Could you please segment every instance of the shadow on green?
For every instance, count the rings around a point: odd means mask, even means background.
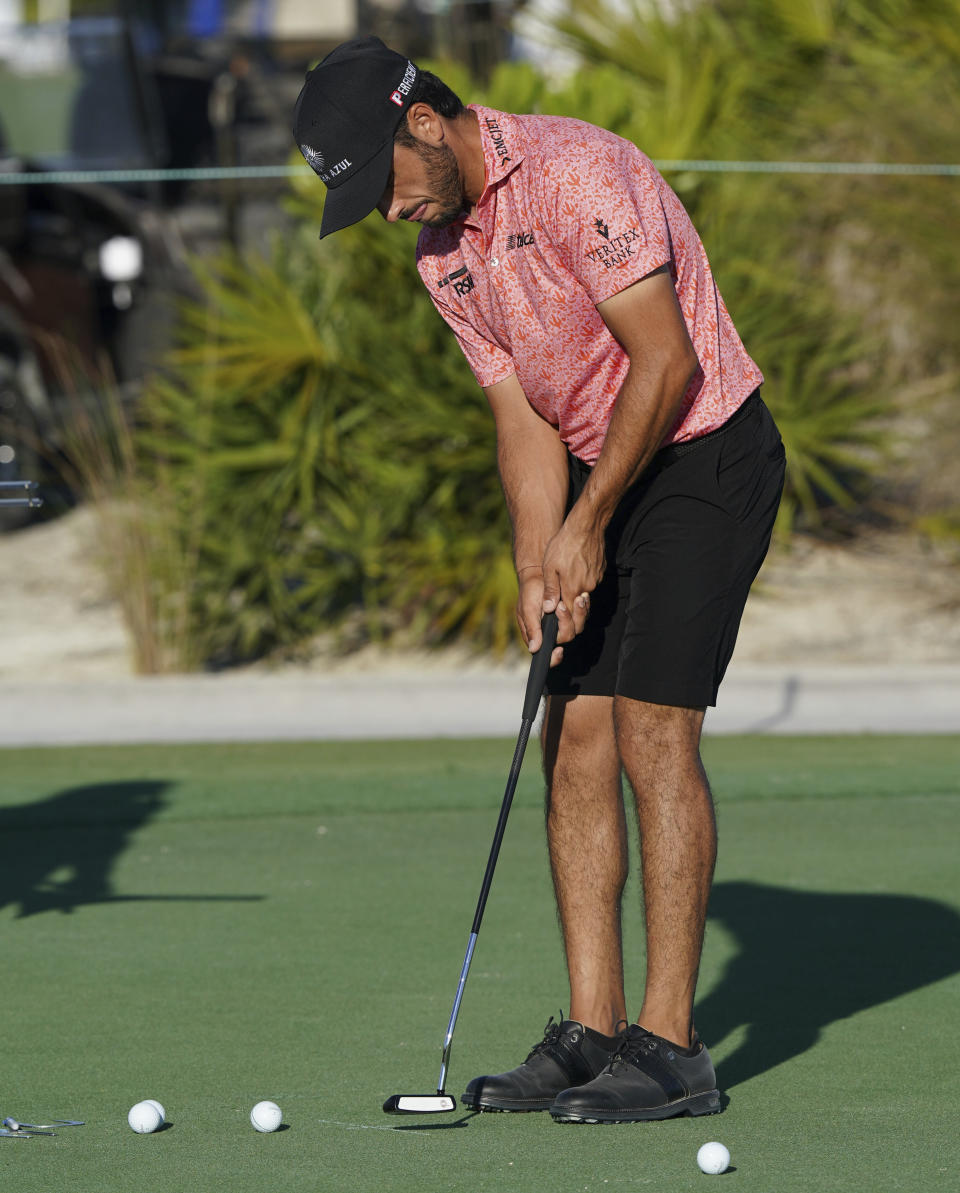
[[[147,825],[166,807],[166,793],[172,785],[168,782],[135,780],[98,783],[68,788],[40,801],[0,809],[0,908],[17,906],[17,920],[52,910],[69,913],[82,906],[115,902],[168,901],[257,901],[262,895],[115,895],[111,876],[113,868],[130,843],[133,834]]]
[[[713,889],[709,919],[724,926],[736,948],[716,985],[697,1007],[697,1025],[713,1048],[741,1026],[747,1028],[743,1043],[717,1067],[720,1089],[731,1089],[813,1048],[828,1025],[942,980],[960,971],[960,916],[953,908],[929,899],[901,895],[813,892],[748,882],[722,882]]]

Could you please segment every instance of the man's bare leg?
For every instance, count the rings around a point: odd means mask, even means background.
[[[618,1022],[627,1019],[624,999],[621,930],[621,899],[628,868],[626,826],[621,785],[621,768],[616,746],[612,698],[596,696],[562,697],[549,697],[544,723],[543,742],[547,787],[546,814],[548,847],[570,981],[570,1018],[609,1036],[615,1035]]]
[[[613,715],[620,756],[635,794],[640,832],[647,945],[647,971],[644,1001],[637,1020],[646,1029],[680,1046],[689,1046],[693,1033],[693,1001],[700,961],[707,908],[716,857],[716,826],[711,793],[698,751],[704,710],[656,705],[617,696]]]

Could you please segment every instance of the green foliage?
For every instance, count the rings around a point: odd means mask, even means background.
[[[506,646],[503,584],[490,586],[477,567],[499,577],[510,562],[508,529],[494,470],[495,438],[486,402],[416,277],[411,229],[385,229],[369,221],[320,246],[319,264],[306,256],[317,253],[315,222],[290,241],[278,241],[270,261],[224,259],[196,267],[208,301],[184,310],[183,343],[143,400],[142,456],[174,493],[190,576],[186,609],[191,649],[183,664],[230,662],[294,646],[319,632],[338,629],[345,644],[381,639],[409,625],[420,640],[440,641],[467,625],[485,624],[493,642]]]
[[[827,289],[789,263],[798,255],[794,229],[775,205],[768,211],[757,207],[756,181],[742,178],[719,189],[698,223],[708,245],[715,245],[714,269],[741,337],[765,374],[764,399],[774,412],[787,451],[787,480],[778,523],[778,536],[784,543],[795,526],[818,526],[824,508],[855,511],[886,459],[881,419],[888,411],[888,399],[873,364],[878,348],[855,315],[838,310]]]
[[[886,478],[878,419],[904,384],[922,377],[947,376],[957,365],[954,295],[960,290],[960,260],[955,233],[960,217],[960,189],[953,178],[704,174],[667,174],[684,201],[708,248],[715,275],[742,337],[766,375],[765,397],[779,419],[788,451],[788,477],[782,524],[796,516],[809,528],[831,504],[852,509],[878,485],[895,493],[896,483]],[[633,94],[636,118],[621,130],[657,158],[955,162],[960,109],[960,2],[953,0],[695,0],[679,5],[658,0],[636,0],[626,16],[616,15],[607,0],[573,0],[558,36],[599,69],[616,68]]]
[[[484,398],[415,272],[413,228],[385,226],[377,215],[318,244],[324,189],[313,177],[296,178],[287,204],[297,227],[264,258],[224,258],[197,267],[207,300],[184,311],[182,344],[146,398],[139,456],[173,513],[183,580],[180,596],[182,666],[227,662],[291,648],[325,631],[347,646],[390,637],[431,644],[456,638],[503,651],[513,639],[515,589],[507,522],[495,470],[494,430]],[[527,64],[501,65],[482,96],[456,68],[433,65],[461,95],[502,109],[575,115],[627,136],[655,158],[793,158],[954,160],[960,0],[706,0],[681,4],[635,0],[626,13],[602,0],[575,0],[559,32],[589,65],[563,82],[550,82]],[[790,464],[780,530],[815,525],[826,508],[856,511],[881,474],[885,457],[879,419],[900,380],[956,367],[950,296],[960,284],[960,255],[952,247],[960,204],[955,180],[669,174],[701,233],[727,306],[767,380],[764,393],[782,428]]]
[[[572,0],[568,17],[558,22],[557,36],[598,69],[616,68],[631,93],[634,116],[618,129],[656,158],[955,162],[960,111],[960,0],[689,0],[681,5],[660,0],[635,0],[625,17],[607,0]],[[745,208],[756,233],[752,254],[760,261],[778,262],[807,279],[810,292],[827,287],[831,304],[864,320],[867,330],[896,349],[876,361],[888,384],[932,370],[944,370],[956,355],[954,299],[960,285],[960,255],[955,248],[960,211],[960,190],[954,179],[823,176],[801,181],[782,175],[751,175],[748,189],[737,174],[682,176],[668,175],[704,236],[717,276],[726,295],[725,244],[706,234],[715,209]],[[910,352],[902,350],[899,321],[923,311],[910,325]],[[788,257],[782,257],[784,233],[789,233]]]

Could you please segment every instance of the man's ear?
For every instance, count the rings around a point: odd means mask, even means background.
[[[441,118],[429,105],[421,101],[412,103],[405,116],[409,131],[420,140],[436,146],[440,145],[445,139],[445,132]]]

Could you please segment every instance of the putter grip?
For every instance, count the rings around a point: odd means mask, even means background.
[[[541,646],[532,659],[526,690],[523,712],[523,720],[532,722],[536,716],[549,669],[551,656],[556,643],[558,631],[558,618],[555,612],[544,614],[541,622],[542,640]]]

